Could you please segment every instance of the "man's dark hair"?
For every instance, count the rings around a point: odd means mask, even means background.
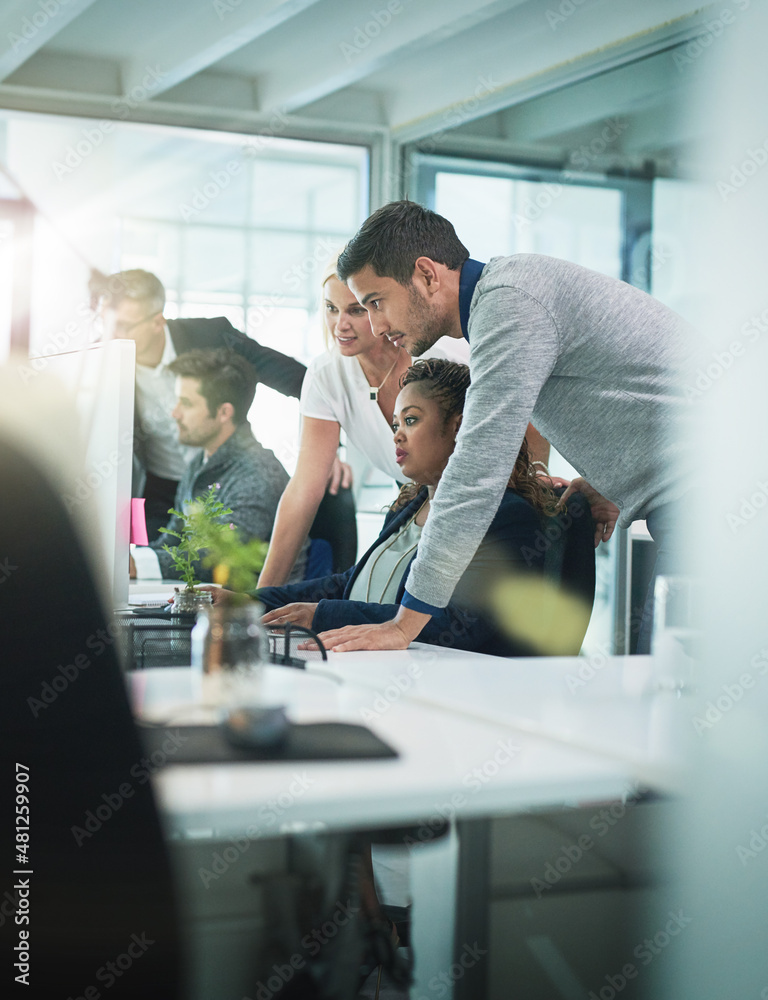
[[[387,204],[372,214],[364,223],[339,256],[336,271],[339,278],[345,282],[369,265],[378,276],[391,278],[404,285],[411,285],[416,260],[423,255],[453,270],[459,269],[470,253],[458,238],[452,224],[446,219],[414,202],[405,200]]]
[[[153,273],[140,269],[133,269],[119,272],[108,276],[95,273],[89,284],[92,296],[97,299],[102,299],[108,308],[116,308],[124,299],[146,302],[149,309],[159,312],[163,310],[165,303],[165,289],[160,280]]]
[[[193,350],[179,356],[167,366],[175,376],[199,379],[200,385],[200,394],[206,399],[210,415],[215,416],[218,409],[223,403],[230,403],[234,408],[233,422],[236,426],[245,423],[254,398],[258,378],[252,365],[236,352],[228,349],[223,348],[214,350]]]

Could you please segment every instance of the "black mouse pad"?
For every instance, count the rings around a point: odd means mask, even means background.
[[[139,732],[145,751],[155,765],[242,762],[257,760],[293,761],[298,760],[342,760],[398,758],[397,752],[364,726],[348,723],[331,722],[302,724],[290,723],[286,740],[277,748],[245,749],[232,746],[219,726],[171,726],[167,727],[139,726]]]

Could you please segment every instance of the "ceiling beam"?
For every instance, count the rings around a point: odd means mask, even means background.
[[[544,95],[533,101],[513,107],[503,113],[503,126],[505,134],[521,142],[542,142],[567,131],[585,127],[616,115],[624,116],[658,104],[661,98],[669,98],[673,92],[686,84],[674,67],[671,53],[666,51],[655,56],[614,69],[609,76],[599,74],[568,88]]]
[[[123,97],[130,100],[133,90],[147,88],[148,79],[153,98],[216,63],[319,2],[319,0],[255,0],[237,5],[231,0],[215,0],[203,8],[191,6],[189,13],[181,24],[177,18],[165,32],[154,35],[150,32],[147,46],[135,55],[123,68]]]
[[[696,11],[675,20],[653,24],[646,30],[638,31],[627,37],[624,22],[615,16],[613,30],[606,24],[598,44],[587,50],[576,36],[564,40],[556,51],[550,46],[550,64],[541,66],[541,40],[531,32],[526,34],[524,45],[505,53],[497,40],[495,53],[486,45],[485,61],[467,64],[456,52],[445,52],[446,63],[457,66],[456,71],[440,78],[440,89],[426,78],[418,65],[401,66],[401,85],[392,102],[390,121],[397,142],[418,141],[436,133],[440,134],[459,125],[583,81],[597,74],[612,70],[696,37],[706,19],[706,12]],[[636,15],[652,12],[646,8],[634,8]],[[410,88],[402,87],[403,80],[410,81]]]
[[[48,43],[64,28],[95,2],[95,0],[68,0],[64,3],[53,0],[47,7],[38,0],[5,0],[0,8],[0,81],[5,80],[42,47]]]
[[[438,4],[426,4],[411,0],[383,0],[369,7],[361,6],[347,24],[341,27],[335,19],[315,18],[303,54],[297,53],[284,69],[268,72],[260,87],[261,107],[277,107],[293,111],[364,80],[373,73],[387,72],[405,58],[423,56],[425,48],[452,38],[515,7],[525,4],[528,0],[475,0],[470,5],[464,0],[443,0]]]

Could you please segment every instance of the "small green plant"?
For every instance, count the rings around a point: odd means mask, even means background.
[[[216,498],[220,483],[210,485],[205,493],[187,505],[186,513],[172,508],[169,512],[181,520],[181,531],[163,527],[162,531],[177,538],[179,543],[172,548],[166,544],[162,547],[171,556],[175,568],[189,591],[200,584],[195,571],[195,563],[199,560],[208,568],[213,568],[214,582],[227,585],[232,589],[240,592],[255,589],[257,575],[263,565],[269,544],[256,538],[244,543],[234,524],[225,522],[233,512]]]

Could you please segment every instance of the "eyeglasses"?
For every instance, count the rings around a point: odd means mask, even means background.
[[[163,311],[159,310],[148,315],[139,320],[132,323],[127,323],[124,321],[116,321],[114,325],[115,334],[119,336],[124,336],[128,334],[136,328],[152,319]]]

